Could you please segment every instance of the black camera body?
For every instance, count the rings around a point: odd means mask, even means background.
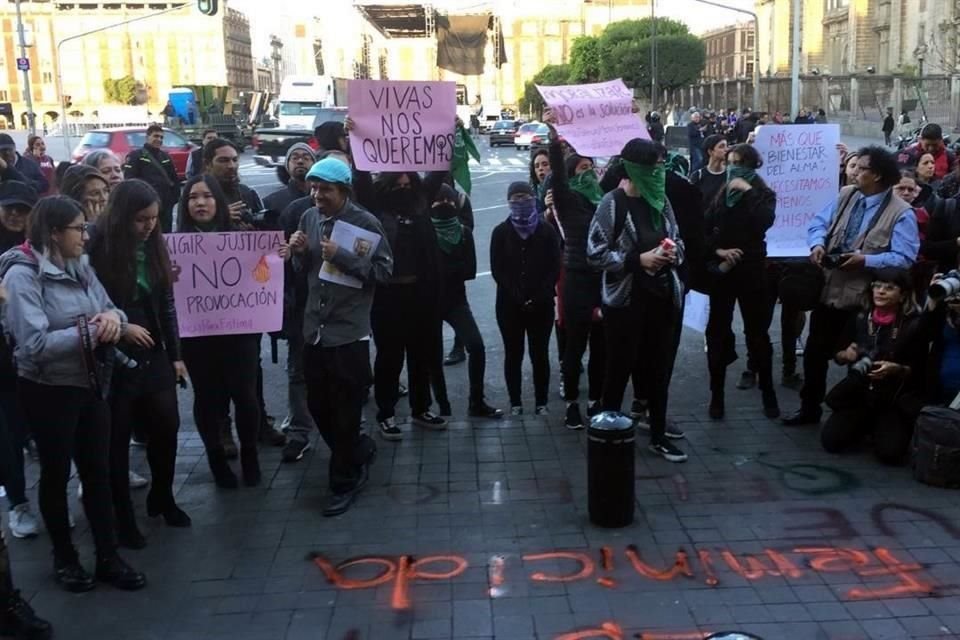
[[[865,377],[872,371],[875,366],[875,360],[868,354],[866,355],[862,355],[857,361],[850,365],[849,372],[854,375]]]
[[[823,256],[821,260],[821,266],[826,269],[836,269],[847,260],[847,255],[840,252],[833,252]]]
[[[942,300],[955,297],[960,295],[960,271],[954,269],[944,274],[939,278],[932,282],[928,290],[929,297],[934,300]]]

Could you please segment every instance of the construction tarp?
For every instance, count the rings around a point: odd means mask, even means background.
[[[493,21],[489,13],[479,15],[437,15],[436,20],[437,44],[437,67],[463,75],[483,75],[485,61],[485,51],[489,29]],[[499,66],[507,60],[501,34],[500,47],[495,63]]]

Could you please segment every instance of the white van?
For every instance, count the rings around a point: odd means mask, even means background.
[[[282,129],[312,129],[315,117],[322,108],[335,106],[335,90],[333,78],[329,76],[288,76],[283,81],[278,101],[278,126]]]

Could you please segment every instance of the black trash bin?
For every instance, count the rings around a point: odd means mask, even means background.
[[[588,509],[591,522],[597,526],[614,528],[627,526],[633,522],[635,497],[634,474],[635,463],[634,458],[635,430],[632,419],[617,412],[602,412],[593,418],[587,431],[588,439]]]

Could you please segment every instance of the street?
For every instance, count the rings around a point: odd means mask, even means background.
[[[671,389],[670,415],[688,434],[679,444],[691,457],[679,466],[649,454],[644,432],[638,432],[636,451],[636,517],[633,525],[614,531],[591,526],[587,514],[586,434],[565,430],[554,341],[549,417],[534,417],[529,366],[523,369],[527,416],[494,422],[466,419],[466,364],[445,368],[455,415],[447,432],[420,430],[407,423],[405,399],[397,407],[403,442],[378,441],[379,455],[368,486],[348,514],[327,520],[319,515],[326,491],[328,450],[315,435],[314,448],[297,464],[281,464],[279,449],[262,449],[262,487],[225,492],[215,488],[191,416],[191,391],[180,391],[181,430],[176,486],[178,504],[193,517],[192,529],[172,529],[143,515],[144,492],[133,493],[149,547],[122,555],[149,577],[146,590],[130,594],[102,586],[82,596],[65,593],[53,582],[49,537],[8,541],[16,584],[62,640],[463,640],[694,639],[716,631],[738,629],[768,640],[831,640],[873,638],[956,638],[960,633],[960,510],[954,494],[915,483],[908,468],[881,467],[868,450],[838,458],[821,451],[816,428],[787,428],[762,416],[759,392],[733,389],[744,358],[728,374],[727,419],[712,423],[707,417],[708,384],[702,334],[685,330]],[[528,179],[527,153],[480,142],[483,161],[473,169],[478,278],[467,286],[469,298],[487,347],[487,397],[491,405],[507,410],[488,250],[491,231],[506,217],[505,196],[509,182]],[[286,413],[285,343],[280,345],[280,363],[270,363],[269,341],[263,340],[263,362],[268,410],[280,422]],[[273,171],[255,166],[249,152],[241,156],[241,180],[264,196],[279,186]],[[92,566],[92,540],[72,480],[69,505],[78,522],[74,535],[84,564]],[[777,386],[784,414],[798,407],[796,392]],[[131,465],[139,474],[149,473],[142,448],[132,448]],[[28,461],[27,478],[35,501],[38,466]],[[779,321],[773,321],[771,335],[779,359]],[[375,429],[373,404],[366,408],[366,429]],[[851,147],[873,141],[844,138]],[[744,355],[742,332],[738,329],[738,351]]]

